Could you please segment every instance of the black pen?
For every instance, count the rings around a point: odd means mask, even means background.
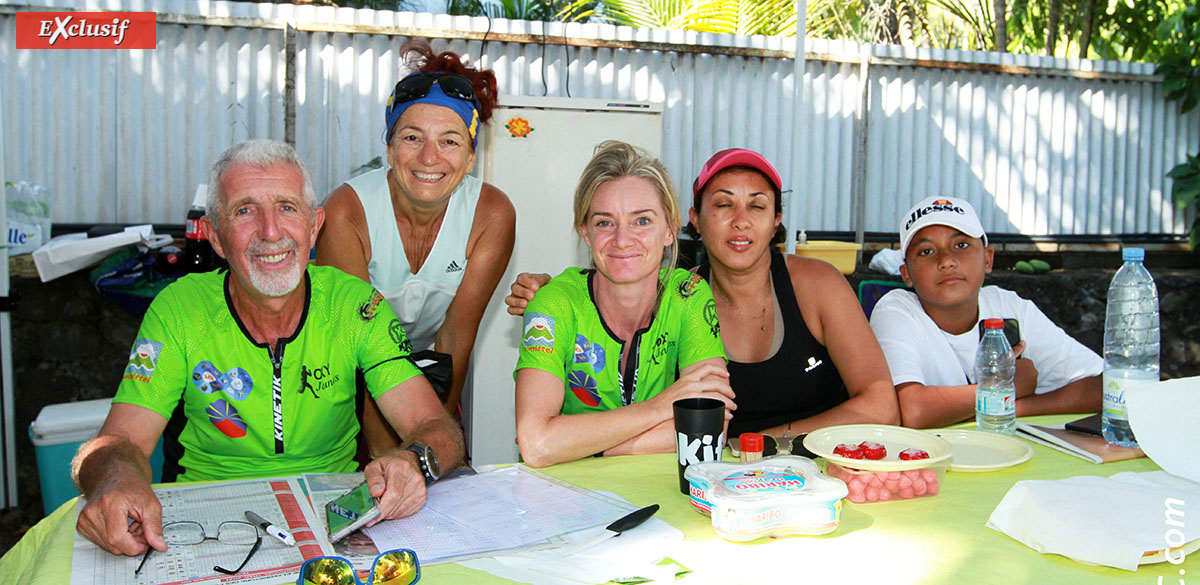
[[[268,534],[276,538],[286,545],[291,546],[295,545],[294,537],[287,531],[275,526],[262,517],[251,511],[244,511],[245,517],[253,523],[259,526]]]

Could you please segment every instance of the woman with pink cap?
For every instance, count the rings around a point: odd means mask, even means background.
[[[734,148],[716,153],[705,163],[693,185],[693,200],[688,231],[703,240],[707,258],[696,271],[707,279],[713,292],[733,390],[739,402],[728,429],[730,438],[752,430],[776,436],[794,436],[829,425],[857,423],[900,424],[899,408],[883,354],[846,278],[830,264],[820,260],[783,255],[771,250],[775,242],[782,241],[782,181],[776,169],[758,152]],[[544,279],[536,275],[522,275],[512,287],[513,294],[506,299],[510,313],[519,314]]]
[[[412,72],[396,84],[385,108],[386,167],[354,177],[334,190],[325,202],[326,222],[316,245],[316,262],[337,267],[369,282],[384,295],[404,330],[397,335],[397,343],[411,343],[411,350],[450,365],[449,383],[438,389],[447,412],[455,414],[482,314],[511,256],[515,234],[515,209],[505,193],[469,174],[475,161],[475,148],[480,125],[488,122],[499,98],[493,71],[471,69],[453,52],[434,53],[426,41],[407,41],[399,50]],[[400,445],[397,438],[368,395],[363,410],[363,430],[372,454],[384,453]]]

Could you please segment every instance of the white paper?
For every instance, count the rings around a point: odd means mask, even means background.
[[[598,526],[604,526],[636,509],[623,502],[582,489],[516,464],[508,468],[436,483],[430,486],[425,507],[415,514],[406,518],[385,521],[363,530],[380,550],[404,548],[415,550],[423,566],[491,555],[505,550],[558,545],[564,542],[563,535]]]
[[[245,521],[244,511],[250,510],[293,533],[298,546],[289,546],[265,534],[261,547],[241,572],[232,576],[213,572],[214,564],[234,569],[249,552],[250,548],[208,541],[198,545],[170,547],[166,552],[154,551],[139,576],[133,574],[142,558],[112,555],[76,533],[71,571],[71,585],[174,585],[292,583],[303,561],[302,548],[317,547],[316,555],[326,554],[315,537],[314,527],[320,526],[294,478],[276,478],[191,486],[172,486],[156,488],[155,492],[163,506],[163,523],[184,520],[199,522],[209,536],[215,536],[221,522],[229,520]]]
[[[1011,537],[1039,552],[1059,554],[1088,564],[1103,565],[1135,572],[1144,553],[1167,549],[1166,533],[1171,530],[1181,530],[1186,543],[1200,538],[1200,522],[1178,522],[1170,524],[1171,519],[1183,520],[1187,503],[1200,502],[1200,485],[1160,471],[1142,473],[1126,472],[1107,477],[1079,476],[1061,480],[1029,480],[1016,482],[988,519],[987,526]]]
[[[1130,424],[1140,447],[1146,455],[1166,471],[1200,483],[1200,458],[1197,454],[1197,447],[1200,443],[1200,376],[1159,382],[1134,385],[1126,390],[1125,398]]]
[[[607,531],[601,526],[573,533],[568,537],[572,542],[560,548],[524,552],[490,558],[469,560],[459,564],[498,576],[534,585],[593,585],[624,577],[639,577],[669,583],[673,582],[677,569],[676,565],[658,566],[658,562],[673,552],[683,541],[683,533],[658,518],[652,517],[639,526],[593,546],[587,546],[599,535]]]

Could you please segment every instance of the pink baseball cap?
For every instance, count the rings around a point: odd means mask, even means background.
[[[702,166],[699,174],[695,180],[693,186],[694,204],[705,185],[717,174],[731,167],[743,166],[751,168],[764,174],[777,191],[782,191],[782,187],[780,175],[767,159],[757,152],[748,149],[736,148],[730,148],[716,153]]]

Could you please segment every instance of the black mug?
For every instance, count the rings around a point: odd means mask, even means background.
[[[689,483],[684,476],[686,468],[691,464],[705,462],[720,461],[725,440],[724,431],[725,404],[720,400],[709,398],[687,398],[673,402],[675,424],[679,484],[681,493],[689,495]]]

